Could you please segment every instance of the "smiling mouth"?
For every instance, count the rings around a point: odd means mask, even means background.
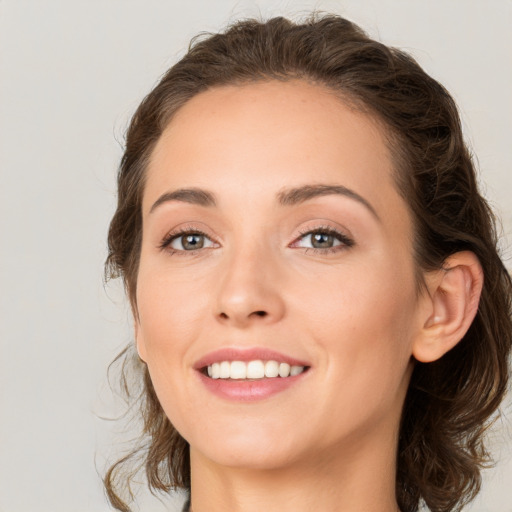
[[[206,376],[212,379],[239,380],[256,380],[268,378],[282,378],[293,377],[301,374],[308,370],[308,366],[291,365],[287,363],[273,360],[263,361],[264,360],[240,361],[229,361],[225,360],[203,367],[200,371]]]

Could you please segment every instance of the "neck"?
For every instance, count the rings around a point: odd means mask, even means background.
[[[192,512],[261,512],[304,512],[314,510],[326,512],[398,512],[395,494],[396,456],[396,442],[358,445],[343,449],[343,456],[327,454],[321,453],[303,463],[295,462],[289,466],[263,470],[220,466],[191,449]]]

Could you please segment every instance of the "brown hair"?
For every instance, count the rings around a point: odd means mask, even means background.
[[[475,252],[483,268],[485,281],[478,312],[467,334],[457,346],[438,361],[415,366],[403,410],[397,457],[396,496],[402,512],[417,512],[422,501],[434,512],[457,511],[475,496],[480,486],[480,470],[489,459],[482,438],[506,391],[509,370],[508,359],[512,341],[512,286],[510,277],[498,254],[494,217],[477,188],[474,165],[463,140],[457,108],[451,96],[407,54],[370,39],[358,26],[338,16],[312,16],[299,25],[281,17],[264,22],[251,20],[235,23],[223,33],[196,37],[185,56],[169,70],[138,108],[127,131],[126,147],[118,175],[118,206],[110,226],[107,276],[122,276],[134,310],[142,227],[141,210],[145,169],[156,142],[178,109],[198,93],[212,87],[258,81],[302,79],[328,87],[359,110],[375,116],[385,128],[394,161],[398,189],[409,204],[415,224],[415,255],[419,272],[441,268],[447,257],[461,249]],[[137,460],[143,465],[151,492],[190,487],[188,445],[167,419],[158,401],[145,364],[138,363],[143,376],[139,399],[145,443],[111,467],[104,480],[110,502],[119,510],[129,511],[118,491],[122,482],[129,483],[134,474],[122,468]],[[133,349],[125,351],[124,370],[135,356]]]

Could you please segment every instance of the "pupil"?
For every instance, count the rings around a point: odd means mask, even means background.
[[[194,235],[188,235],[184,237],[183,238],[182,244],[184,248],[189,250],[202,248],[204,244],[204,239],[202,235],[196,234],[192,234]]]
[[[317,248],[321,248],[332,247],[333,243],[333,237],[334,236],[323,233],[317,233],[312,235],[312,243],[313,247]]]

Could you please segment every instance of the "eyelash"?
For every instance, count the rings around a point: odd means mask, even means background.
[[[300,232],[300,236],[292,243],[295,244],[308,235],[317,234],[323,234],[334,237],[342,244],[328,248],[316,248],[312,247],[308,248],[304,248],[306,254],[309,253],[319,254],[323,255],[335,253],[345,250],[354,246],[355,244],[354,240],[345,234],[329,226],[319,226],[312,229],[308,229]]]
[[[300,236],[295,239],[290,246],[292,246],[308,235],[317,234],[323,234],[334,237],[342,244],[328,248],[318,248],[310,247],[303,248],[305,253],[311,253],[325,255],[339,252],[355,245],[354,240],[343,233],[329,226],[320,226],[316,228],[300,231]],[[193,255],[202,250],[202,249],[189,250],[189,251],[170,248],[170,244],[176,239],[186,235],[196,235],[203,236],[213,241],[210,236],[201,230],[190,227],[184,227],[167,234],[159,245],[159,249],[168,251],[172,255]]]
[[[191,227],[185,226],[169,233],[165,236],[159,246],[160,250],[165,250],[172,255],[192,255],[196,253],[202,249],[188,250],[190,251],[174,249],[170,247],[171,243],[175,240],[186,235],[197,235],[202,236],[211,240],[210,236],[204,232],[198,229]]]

